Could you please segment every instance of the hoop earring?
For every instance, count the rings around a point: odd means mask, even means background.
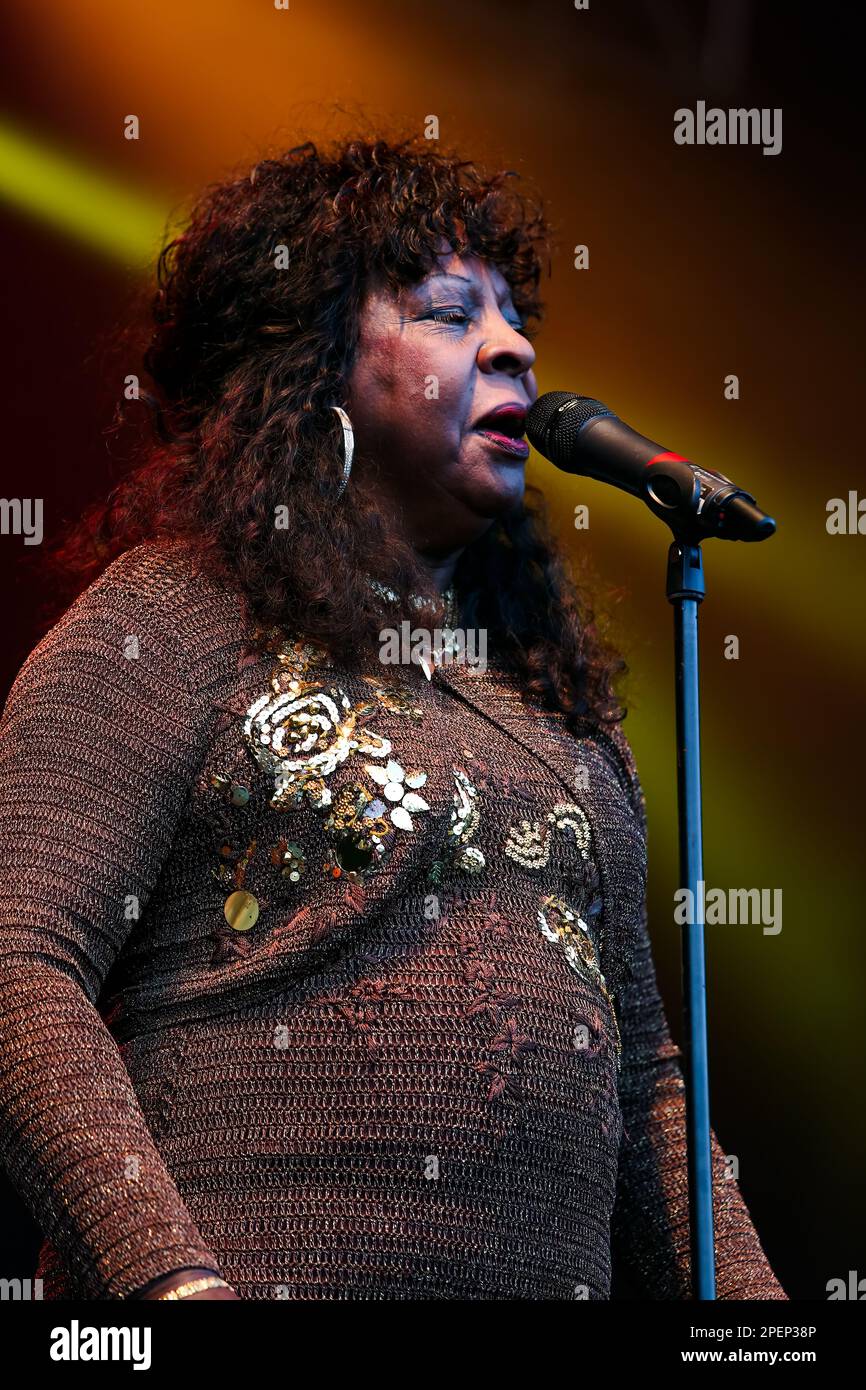
[[[333,404],[330,408],[337,413],[342,427],[343,437],[344,464],[342,477],[337,494],[338,499],[342,495],[348,482],[351,471],[354,448],[354,432],[350,418],[344,409]]]

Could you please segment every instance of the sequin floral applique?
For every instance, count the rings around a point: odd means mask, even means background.
[[[410,692],[404,689],[396,683],[389,685],[385,685],[372,677],[364,676],[362,679],[373,688],[373,692],[376,698],[385,710],[409,718],[415,722],[420,722],[423,717],[423,709],[413,698]]]
[[[587,860],[590,841],[590,830],[589,823],[581,807],[573,803],[560,802],[556,804],[546,818],[546,822],[523,820],[509,827],[504,846],[504,853],[514,861],[530,871],[546,868],[550,859],[552,831],[572,830],[582,859]]]
[[[273,778],[274,793],[269,804],[276,810],[306,802],[319,812],[329,809],[333,796],[324,779],[355,751],[369,757],[387,757],[391,743],[363,727],[378,711],[373,701],[351,706],[341,690],[308,678],[314,666],[327,658],[322,650],[302,642],[290,642],[278,627],[255,633],[256,639],[276,660],[270,675],[270,690],[245,711],[244,736],[257,764]],[[211,871],[228,894],[223,905],[223,919],[211,933],[215,944],[212,964],[220,964],[248,955],[251,948],[248,935],[271,900],[248,891],[246,876],[258,844],[233,818],[242,815],[251,798],[250,787],[219,771],[203,776],[200,789],[217,794],[210,814],[218,837],[219,864]],[[288,884],[297,885],[307,869],[307,856],[302,844],[281,836],[276,843],[261,851]],[[238,659],[239,671],[257,659],[256,645],[249,646]],[[218,733],[241,711],[226,705]]]
[[[601,971],[596,950],[587,925],[583,918],[560,898],[551,895],[543,898],[537,914],[538,925],[546,939],[562,947],[567,962],[577,974],[586,981],[597,986],[608,1003],[616,1035],[615,1047],[618,1067],[621,1053],[621,1038],[612,996],[607,988],[604,976]]]
[[[353,880],[368,870],[375,869],[388,852],[394,831],[384,814],[386,806],[360,783],[351,783],[340,789],[324,827],[331,838],[332,852],[322,867],[325,875],[332,878],[348,877]]]
[[[541,869],[547,866],[550,857],[549,840],[549,831],[542,829],[541,822],[524,820],[509,828],[504,847],[504,853],[513,860],[527,869]]]
[[[588,860],[591,837],[590,825],[586,815],[580,806],[574,803],[559,802],[555,804],[547,819],[556,831],[562,832],[566,830],[572,830],[580,855],[584,861]]]
[[[455,766],[453,770],[454,783],[453,806],[446,838],[451,860],[455,867],[468,874],[478,874],[485,866],[485,856],[477,846],[469,844],[480,824],[479,791],[462,769]],[[447,864],[447,858],[439,857],[431,864],[428,877],[430,883],[437,886],[441,883]]]
[[[260,766],[274,778],[274,793],[269,804],[276,810],[299,805],[304,799],[327,816],[324,827],[331,840],[331,852],[322,866],[325,876],[353,880],[380,867],[393,843],[395,829],[408,833],[415,831],[413,816],[431,809],[418,790],[427,782],[427,773],[419,769],[405,769],[393,758],[384,766],[367,762],[363,768],[376,788],[371,791],[355,780],[335,794],[325,780],[342,764],[355,755],[386,759],[391,752],[392,742],[365,726],[377,715],[380,706],[419,719],[422,714],[405,693],[366,678],[378,701],[358,701],[353,705],[341,689],[310,678],[312,666],[327,655],[302,643],[276,645],[277,665],[271,676],[271,689],[248,709],[243,732]],[[299,872],[296,861],[288,876]]]
[[[393,804],[388,814],[394,825],[411,833],[415,827],[410,815],[429,811],[429,804],[417,793],[427,780],[427,773],[417,769],[404,770],[397,762],[390,760],[384,768],[369,764],[364,769],[381,790],[384,797]]]
[[[427,782],[427,773],[418,769],[405,770],[393,759],[384,767],[367,763],[364,768],[377,789],[372,792],[359,783],[352,783],[341,789],[325,825],[334,845],[333,862],[326,862],[324,872],[335,879],[345,873],[350,879],[379,868],[393,845],[395,828],[410,835],[415,829],[414,815],[429,811],[429,803],[416,791]]]
[[[302,679],[300,674],[293,672],[286,681],[286,667],[281,665],[271,678],[272,693],[265,693],[250,706],[244,725],[244,735],[260,766],[274,777],[275,791],[270,803],[275,809],[298,804],[301,795],[306,794],[320,810],[330,803],[329,789],[323,785],[324,779],[356,752],[368,757],[387,757],[391,750],[390,741],[362,727],[371,712],[366,704],[354,709],[341,689]]]

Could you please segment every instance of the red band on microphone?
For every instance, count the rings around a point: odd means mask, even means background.
[[[658,454],[649,460],[645,466],[648,467],[655,463],[665,461],[675,461],[690,462],[685,457],[673,452],[667,451]]]

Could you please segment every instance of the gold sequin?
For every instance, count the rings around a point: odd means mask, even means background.
[[[229,926],[235,931],[244,932],[250,930],[257,920],[259,915],[259,904],[257,898],[251,893],[244,891],[236,891],[229,896],[224,905],[224,914]]]
[[[546,869],[550,859],[550,831],[538,820],[521,820],[509,827],[503,847],[507,856],[526,869]],[[545,818],[547,824],[557,831],[572,830],[582,859],[588,860],[591,834],[587,817],[581,807],[570,801],[558,801]]]
[[[533,870],[545,868],[549,864],[551,844],[551,834],[540,821],[524,820],[509,828],[504,847],[505,854],[526,869]],[[573,831],[579,852],[584,860],[588,860],[591,835],[589,823],[581,807],[576,803],[556,803],[546,817],[546,823],[558,832],[568,829]]]

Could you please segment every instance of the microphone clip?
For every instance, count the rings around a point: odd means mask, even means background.
[[[643,480],[644,500],[652,512],[668,525],[677,539],[689,544],[697,544],[711,536],[727,540],[760,541],[774,534],[776,522],[757,507],[755,498],[719,472],[701,467],[677,455],[664,454],[646,465]]]

